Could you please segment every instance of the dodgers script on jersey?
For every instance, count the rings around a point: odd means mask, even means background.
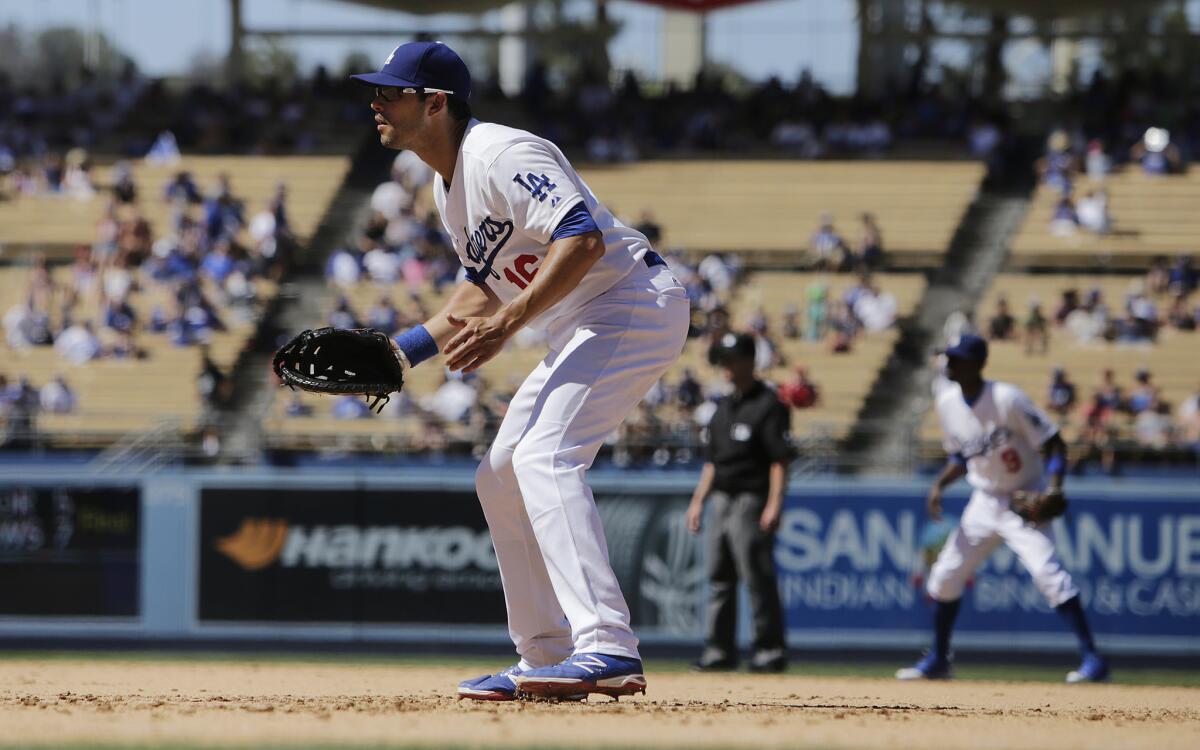
[[[1002,382],[988,380],[974,405],[968,405],[958,384],[948,382],[937,390],[936,410],[945,438],[944,446],[948,454],[957,454],[966,460],[968,482],[975,488],[991,494],[1004,494],[1019,490],[1040,489],[1043,482],[1043,462],[1039,447],[1058,431],[1058,427],[1016,386]]]
[[[651,247],[646,237],[621,223],[602,205],[554,144],[520,129],[471,120],[463,139],[449,189],[441,179],[435,179],[435,202],[457,254],[473,281],[486,284],[504,303],[513,299],[532,281],[548,249],[552,234],[564,217],[576,204],[583,202],[603,236],[606,251],[574,289],[530,325],[542,329],[550,321],[603,294],[624,278]]]

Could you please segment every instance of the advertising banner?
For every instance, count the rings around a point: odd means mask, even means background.
[[[201,496],[199,617],[201,621],[247,621],[405,623],[504,623],[505,609],[497,565],[481,509],[473,492],[355,491],[205,489]]]
[[[68,617],[77,616],[131,617],[139,614],[140,493],[136,488],[88,488],[0,487],[0,615]]]
[[[863,634],[930,628],[930,609],[924,590],[924,577],[943,541],[953,529],[964,502],[947,501],[947,513],[940,524],[928,521],[921,496],[811,494],[789,497],[775,552],[789,632],[824,631]],[[1053,522],[1059,555],[1080,588],[1083,603],[1097,634],[1126,638],[1200,637],[1200,503],[1163,499],[1102,499],[1072,494],[1071,512]],[[1064,629],[1012,552],[1000,544],[967,587],[956,633],[997,634],[1061,634]]]
[[[471,491],[353,491],[205,489],[201,502],[199,615],[205,622],[428,623],[503,625],[506,612],[495,559],[478,501]],[[788,496],[774,554],[788,629],[793,646],[906,646],[929,635],[931,608],[923,587],[928,568],[965,505],[964,495],[948,496],[944,521],[934,524],[925,515],[923,493],[913,485],[892,489],[849,485],[838,488],[805,488]],[[1166,496],[1091,495],[1081,490],[1071,494],[1071,511],[1054,523],[1061,559],[1076,581],[1096,634],[1134,648],[1200,647],[1200,503]],[[687,497],[677,493],[634,495],[600,491],[596,494],[613,565],[629,605],[633,623],[647,634],[691,640],[702,636],[706,585],[702,542],[683,527]],[[1012,552],[1001,544],[968,584],[958,622],[959,645],[1011,645],[1018,633],[1026,646],[1061,648],[1071,641]]]

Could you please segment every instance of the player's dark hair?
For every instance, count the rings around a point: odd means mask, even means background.
[[[447,95],[447,108],[452,118],[459,122],[464,122],[470,120],[472,116],[472,112],[468,102],[459,98]],[[419,100],[423,101],[430,95],[428,92],[419,92]]]

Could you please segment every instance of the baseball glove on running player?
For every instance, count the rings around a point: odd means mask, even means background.
[[[387,335],[374,329],[340,329],[326,327],[301,332],[276,353],[272,364],[276,374],[287,386],[321,394],[356,394],[365,396],[371,408],[381,411],[393,392],[399,392],[403,386],[403,366]]]
[[[1051,520],[1065,513],[1067,509],[1068,503],[1062,491],[1053,489],[1042,492],[1018,491],[1013,493],[1010,505],[1013,511],[1029,523],[1040,524]]]

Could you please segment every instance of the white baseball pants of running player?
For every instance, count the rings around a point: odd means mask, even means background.
[[[641,262],[617,286],[547,327],[550,351],[518,389],[476,476],[476,487],[494,544],[506,600],[510,633],[524,668],[548,666],[576,653],[597,653],[638,658],[638,641],[630,628],[629,611],[610,563],[601,520],[585,475],[602,445],[681,353],[689,326],[690,306],[685,291],[666,266],[648,268]]]
[[[1049,523],[1031,525],[1011,510],[1009,496],[997,496],[976,489],[972,495],[961,517],[959,525],[943,547],[930,572],[927,587],[930,596],[939,601],[953,601],[961,597],[967,580],[1001,542],[1008,545],[1031,575],[1035,585],[1051,606],[1056,607],[1080,593],[1056,553],[1053,529]]]

